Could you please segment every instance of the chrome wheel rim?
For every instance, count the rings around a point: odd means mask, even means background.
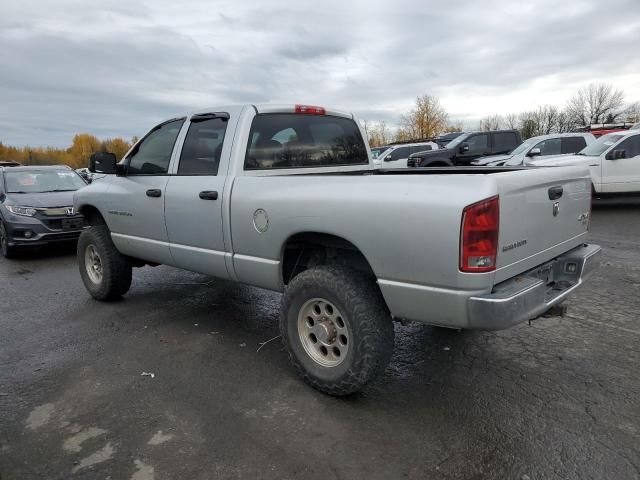
[[[101,283],[103,276],[103,270],[102,265],[101,258],[96,248],[92,243],[86,247],[85,252],[85,266],[87,274],[92,282],[96,284]]]
[[[334,367],[342,363],[347,356],[350,346],[351,340],[345,317],[341,313],[334,304],[323,298],[314,298],[304,303],[299,312],[298,319],[298,328],[299,338],[306,353],[318,364],[325,367]]]

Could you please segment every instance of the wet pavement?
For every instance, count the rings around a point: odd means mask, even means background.
[[[93,301],[83,289],[72,249],[50,249],[0,263],[0,479],[211,479],[215,478],[338,479],[442,478],[447,479],[640,479],[640,203],[608,202],[593,211],[591,240],[603,246],[599,269],[580,292],[572,297],[567,317],[542,319],[501,332],[453,332],[416,324],[396,326],[396,352],[384,376],[354,397],[337,400],[314,391],[295,377],[278,339],[261,344],[277,336],[279,294],[224,282],[166,267],[135,269],[133,287],[123,300],[109,304]]]

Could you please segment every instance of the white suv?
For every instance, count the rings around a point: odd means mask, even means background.
[[[385,151],[379,153],[373,160],[374,166],[377,168],[403,168],[407,167],[407,161],[409,156],[415,153],[432,150],[438,150],[438,145],[434,142],[423,142],[419,143],[412,143],[393,145],[389,146]]]
[[[542,166],[554,166],[583,165],[589,167],[591,174],[594,191],[598,193],[610,194],[640,193],[640,130],[635,129],[626,131],[615,132],[602,136],[575,155],[568,155],[529,161],[527,165]]]

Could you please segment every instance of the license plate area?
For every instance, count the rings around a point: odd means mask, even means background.
[[[83,228],[84,223],[84,219],[82,218],[76,218],[72,219],[63,219],[61,220],[61,224],[62,230],[79,230]]]

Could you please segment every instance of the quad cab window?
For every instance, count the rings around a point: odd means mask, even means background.
[[[226,116],[216,116],[210,117],[192,118],[185,140],[182,150],[177,175],[217,175],[222,152],[224,139],[228,122],[228,115]]]
[[[250,132],[250,139],[245,158],[245,170],[316,167],[360,165],[368,165],[368,159],[366,147],[358,126],[352,119],[327,115],[293,114],[258,114],[253,120]]]

